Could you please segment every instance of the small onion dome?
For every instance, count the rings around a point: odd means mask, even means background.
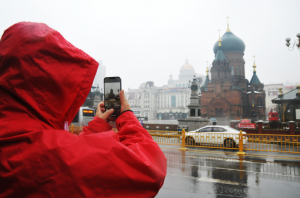
[[[230,32],[226,32],[221,38],[222,42],[222,48],[223,52],[236,51],[240,52],[244,52],[245,50],[245,45],[243,41],[232,33],[232,32],[228,31]],[[218,40],[214,45],[213,50],[215,54],[217,53],[218,49]]]

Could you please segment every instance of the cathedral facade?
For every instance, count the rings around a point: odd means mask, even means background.
[[[214,50],[215,58],[212,63],[211,74],[211,79],[209,79],[208,70],[206,78],[201,89],[201,113],[202,117],[215,118],[226,121],[247,118],[254,120],[265,120],[265,95],[264,86],[260,81],[256,73],[256,64],[253,65],[254,69],[252,78],[249,82],[245,77],[245,62],[243,57],[244,55],[245,45],[243,41],[232,33],[228,27],[227,31],[215,44],[213,50]]]

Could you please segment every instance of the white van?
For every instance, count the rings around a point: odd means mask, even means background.
[[[87,126],[90,121],[93,120],[93,119],[95,115],[95,110],[91,108],[87,107],[80,107],[79,111],[78,112],[73,120],[71,124],[76,127],[80,127]]]

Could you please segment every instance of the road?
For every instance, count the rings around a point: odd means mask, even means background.
[[[167,174],[164,185],[156,197],[161,198],[171,197],[173,198],[192,197],[216,197],[218,198],[225,197],[295,197],[300,198],[300,193],[299,189],[300,183],[300,154],[293,154],[269,152],[264,152],[246,151],[247,155],[241,160],[235,155],[237,150],[219,149],[195,148],[190,147],[188,151],[178,151],[179,146],[160,145],[167,159]]]

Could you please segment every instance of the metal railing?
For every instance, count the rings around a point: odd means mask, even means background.
[[[244,150],[255,151],[283,152],[288,153],[300,153],[300,135],[284,135],[262,134],[243,134],[240,130],[240,134],[224,133],[212,133],[186,132],[183,128],[182,132],[176,131],[168,131],[148,130],[154,141],[162,145],[168,145],[181,146],[180,150],[187,150],[186,146],[187,147],[200,147],[209,148],[226,149],[230,149],[239,150],[238,155],[244,155]],[[73,134],[79,134],[83,129],[83,127],[76,127],[72,125],[69,127],[69,131]],[[116,133],[117,129],[113,129]]]
[[[238,150],[240,151],[236,154],[240,156],[245,156],[244,150],[263,151],[275,152],[296,153],[300,153],[300,136],[292,135],[272,135],[266,134],[262,135],[252,134],[242,134],[241,130],[239,134],[225,133],[212,133],[186,132],[183,129],[182,132],[174,131],[166,131],[148,130],[154,141],[159,144],[166,145],[172,145],[181,146],[181,150],[187,150],[186,146],[187,147],[202,147],[207,148],[230,149]]]
[[[175,131],[164,131],[150,130],[148,131],[153,138],[158,144],[169,145],[175,145],[182,146],[182,144],[185,144],[185,146],[200,147],[216,148],[231,149],[239,149],[236,147],[239,139],[239,134],[217,133],[205,133],[189,132],[185,132],[185,129],[181,132]],[[182,141],[183,138],[186,141]]]
[[[148,130],[148,131],[152,137],[154,141],[158,143],[158,144],[167,145],[175,145],[180,146],[181,144],[181,142],[179,140],[181,136],[178,132],[179,131],[162,131],[152,130]]]
[[[292,153],[300,153],[300,136],[298,135],[278,135],[268,134],[270,135],[264,134],[246,134],[248,135],[244,135],[248,138],[248,144],[246,144],[244,150],[263,151],[279,152]]]
[[[73,124],[69,126],[69,132],[71,132],[73,134],[79,135],[79,133],[83,131],[83,126],[80,127],[76,126],[75,126]]]

